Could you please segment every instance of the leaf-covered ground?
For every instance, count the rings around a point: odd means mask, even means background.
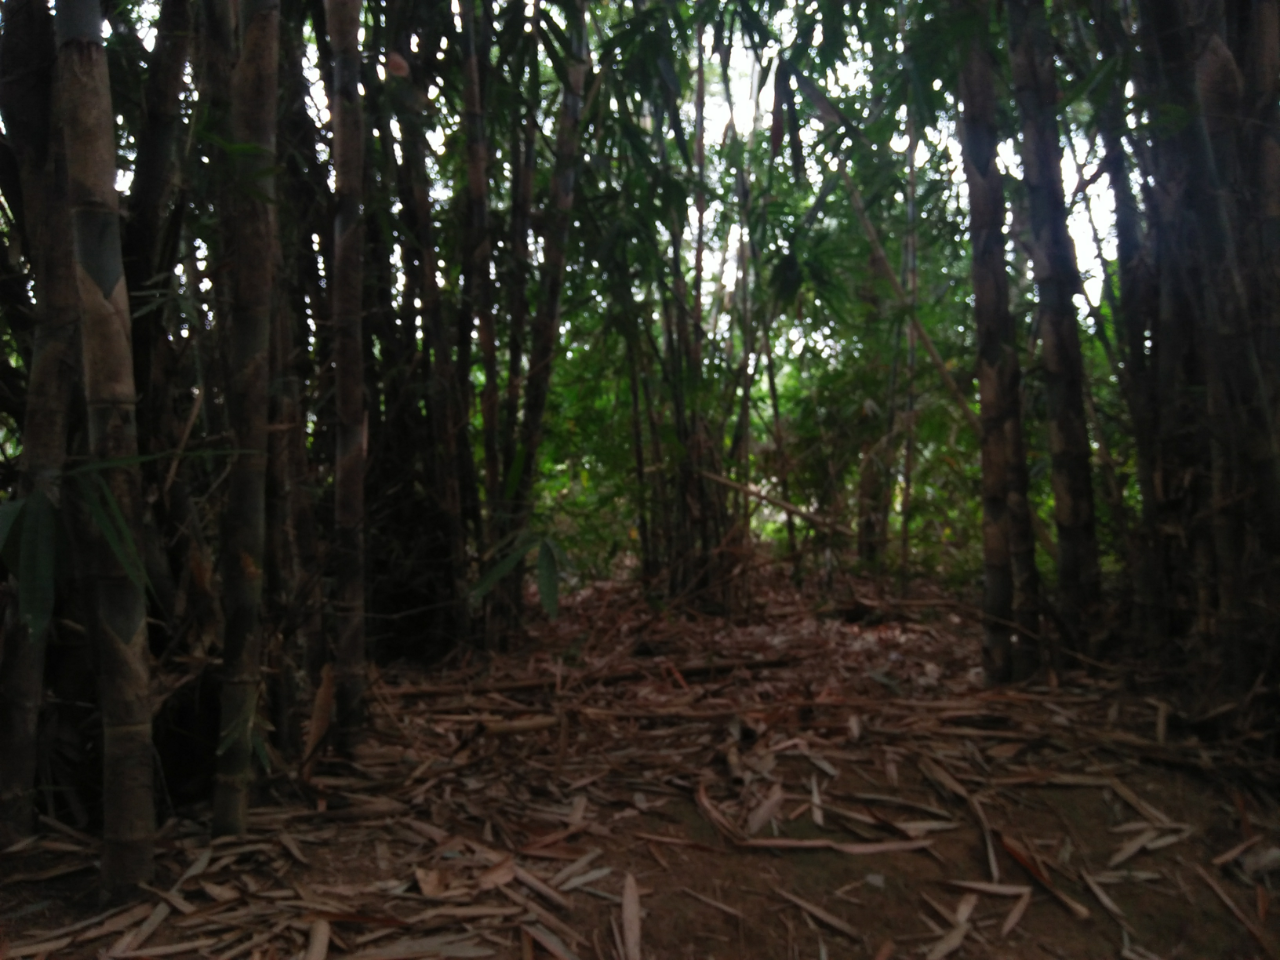
[[[749,958],[903,957],[1224,958],[1276,957],[1267,870],[1280,862],[1280,813],[1267,788],[1275,768],[1201,738],[1202,727],[1132,671],[1066,674],[1057,688],[982,689],[977,625],[968,607],[928,593],[901,604],[878,598],[873,583],[850,582],[821,604],[765,577],[755,585],[750,623],[651,610],[631,585],[600,583],[569,598],[557,623],[535,623],[528,641],[506,655],[458,661],[443,670],[384,669],[374,686],[371,735],[352,760],[323,756],[307,782],[281,774],[270,780],[247,837],[210,841],[201,809],[164,825],[157,879],[133,902],[100,912],[93,885],[93,838],[54,822],[0,857],[0,922],[5,956],[414,959],[418,957]]]

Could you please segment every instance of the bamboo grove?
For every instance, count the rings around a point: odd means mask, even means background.
[[[214,834],[241,833],[254,792],[359,739],[370,659],[498,650],[519,634],[528,580],[554,616],[559,582],[614,574],[639,579],[653,605],[751,617],[746,572],[764,555],[811,583],[846,568],[883,575],[900,591],[925,575],[982,593],[987,678],[995,684],[1130,653],[1193,667],[1204,687],[1258,693],[1272,677],[1280,542],[1280,117],[1280,5],[1274,0],[808,0],[508,0],[160,0],[4,0],[0,45],[0,330],[1,554],[8,573],[0,678],[0,844],[28,833],[39,811],[103,832],[103,888],[117,893],[150,876],[154,824],[179,804],[210,801]]]

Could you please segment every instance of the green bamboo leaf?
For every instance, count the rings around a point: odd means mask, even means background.
[[[26,508],[26,499],[11,499],[0,506],[0,556],[11,571],[15,572],[19,569],[20,559],[21,531]]]
[[[545,542],[553,551],[560,571],[566,570],[570,565],[567,555],[559,541],[546,537]]]
[[[56,560],[58,532],[58,521],[55,507],[46,495],[37,487],[26,499],[25,519],[22,525],[20,555],[17,571],[18,581],[18,606],[20,617],[28,626],[30,640],[37,641],[43,637],[52,619],[55,600]]]
[[[517,447],[515,456],[509,469],[503,491],[504,500],[513,500],[523,469],[526,456],[526,447],[522,443]]]
[[[531,534],[527,532],[517,540],[515,548],[487,571],[474,586],[471,592],[472,601],[478,601],[490,592],[506,575],[512,571],[531,547],[536,538]]]
[[[559,573],[555,548],[549,540],[544,539],[540,545],[537,564],[539,597],[542,605],[549,618],[554,621],[558,615],[558,585]]]
[[[253,726],[254,715],[256,707],[256,700],[252,697],[243,697],[241,704],[241,708],[236,715],[226,719],[225,724],[221,729],[219,742],[216,751],[216,756],[221,756],[231,749],[238,743],[250,736]]]
[[[264,771],[269,775],[274,772],[274,765],[272,761],[266,740],[260,731],[256,729],[251,732],[252,749]]]
[[[142,590],[149,586],[140,552],[116,499],[100,471],[83,474],[67,474],[74,480],[76,489],[89,512],[94,523],[130,579]]]

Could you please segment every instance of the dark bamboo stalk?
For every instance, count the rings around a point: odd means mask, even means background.
[[[1059,607],[1067,645],[1078,652],[1087,649],[1085,630],[1094,623],[1101,594],[1089,444],[1083,401],[1083,369],[1076,309],[1072,299],[1081,287],[1074,246],[1067,228],[1067,212],[1062,181],[1058,86],[1053,43],[1045,8],[1039,0],[1008,0],[1008,16],[1012,72],[1023,135],[1021,154],[1031,213],[1032,254],[1038,298],[1038,323],[1042,341],[1050,424],[1050,446],[1057,527]]]
[[[899,579],[899,596],[906,597],[909,586],[911,501],[915,446],[915,395],[916,345],[915,328],[918,324],[918,282],[916,204],[917,173],[915,157],[917,142],[914,120],[908,108],[908,171],[904,265],[906,280],[904,286],[908,295],[907,309],[911,319],[907,333],[905,425],[901,514],[901,549]]]
[[[221,552],[225,620],[219,753],[211,830],[217,835],[246,833],[249,796],[253,781],[254,745],[262,651],[261,615],[265,537],[268,390],[274,271],[277,252],[274,198],[279,11],[278,0],[248,0],[239,9],[242,26],[239,54],[232,74],[230,127],[235,142],[245,146],[234,159],[236,189],[226,234],[231,240],[232,307],[227,342],[229,376],[227,398],[237,451],[228,479],[228,498],[223,517]]]
[[[527,287],[532,273],[529,244],[534,173],[536,168],[537,107],[539,91],[538,49],[535,30],[531,42],[528,88],[523,117],[512,125],[512,189],[511,234],[513,276],[510,281],[508,344],[508,367],[502,426],[503,516],[500,535],[505,536],[511,524],[511,505],[507,501],[507,487],[516,469],[519,405],[524,378],[524,350],[529,300]],[[537,16],[536,0],[532,13]]]
[[[1026,676],[1036,665],[1036,639],[1039,635],[1038,580],[1027,500],[1028,479],[1022,432],[1018,351],[1014,318],[1010,312],[1004,224],[1007,210],[1001,174],[996,164],[997,129],[993,55],[989,44],[990,0],[957,0],[957,9],[972,18],[960,78],[960,95],[963,106],[962,146],[969,194],[975,324],[977,331],[981,426],[984,580],[984,667],[989,682],[1001,682]],[[1014,646],[1012,623],[1018,626],[1019,643]]]
[[[366,452],[362,285],[363,233],[361,215],[364,156],[364,119],[359,89],[361,57],[359,42],[361,0],[326,0],[326,18],[333,55],[333,162],[336,180],[332,298],[337,416],[335,467],[334,603],[338,626],[335,651],[336,705],[340,742],[349,747],[363,721],[365,688],[364,479]]]
[[[646,490],[644,443],[641,421],[639,377],[637,358],[637,335],[629,330],[624,334],[628,375],[633,455],[635,464],[636,484],[637,525],[641,551],[641,568],[643,581],[647,586],[657,574],[656,559],[651,541]]]
[[[485,124],[485,106],[481,74],[481,56],[488,67],[488,43],[481,44],[478,39],[474,0],[462,0],[460,8],[463,38],[463,120],[467,149],[467,221],[464,237],[464,280],[460,324],[469,339],[472,328],[477,331],[484,376],[480,399],[485,498],[491,529],[495,512],[499,510],[501,471],[499,459],[498,422],[499,393],[496,339],[490,292],[491,248],[488,227],[489,192],[488,145]],[[486,642],[492,645],[493,637],[486,637]]]
[[[128,528],[135,557],[140,556],[142,510],[135,412],[135,392],[128,295],[123,268],[116,189],[116,139],[100,7],[95,0],[62,0],[57,9],[58,78],[67,150],[67,178],[82,323],[82,350],[90,452]],[[153,875],[154,828],[152,723],[145,598],[139,569],[128,570],[101,530],[92,532],[92,631],[99,655],[100,698],[103,723],[104,820],[101,877],[105,892],[122,895]]]

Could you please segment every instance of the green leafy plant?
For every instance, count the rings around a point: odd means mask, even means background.
[[[0,506],[0,555],[18,580],[18,607],[20,620],[28,627],[30,641],[39,641],[48,629],[54,612],[58,533],[58,509],[46,493],[38,487],[25,497],[8,501]]]
[[[569,566],[567,556],[561,547],[554,539],[527,531],[515,540],[515,545],[485,572],[471,591],[472,603],[478,603],[534,549],[538,551],[536,563],[539,600],[548,617],[553,620],[557,619],[559,607],[559,581],[563,570]]]

